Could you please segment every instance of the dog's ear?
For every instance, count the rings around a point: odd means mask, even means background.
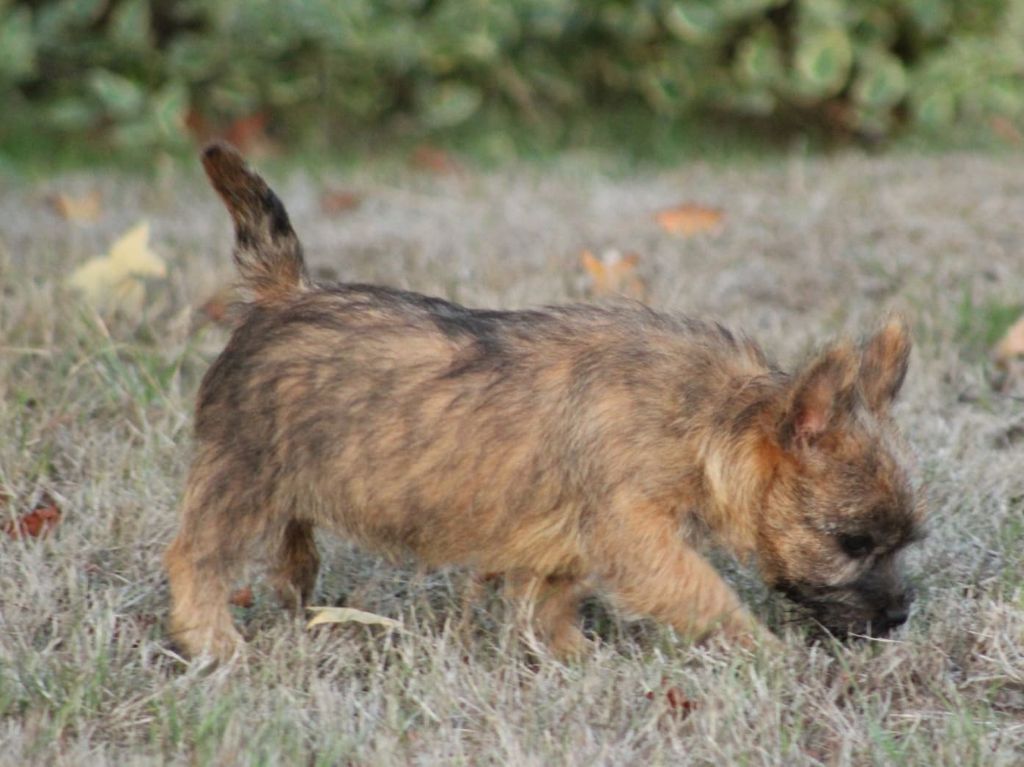
[[[881,329],[862,344],[859,381],[864,398],[869,408],[876,413],[886,412],[903,384],[907,372],[912,344],[907,323],[901,315],[892,315]]]
[[[780,439],[783,446],[789,448],[814,445],[824,436],[843,423],[853,410],[860,359],[856,350],[850,342],[844,340],[828,348],[811,360],[797,376],[792,385],[781,426]]]

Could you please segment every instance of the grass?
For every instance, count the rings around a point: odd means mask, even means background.
[[[583,295],[576,257],[582,248],[636,250],[658,307],[712,316],[747,330],[786,363],[836,332],[862,333],[893,307],[908,313],[918,342],[898,417],[913,447],[930,509],[930,536],[910,557],[920,595],[908,626],[892,640],[845,646],[807,646],[797,632],[787,636],[785,652],[747,654],[716,646],[690,648],[661,626],[623,621],[599,602],[586,606],[587,622],[599,646],[573,666],[536,658],[523,648],[498,597],[465,607],[466,574],[390,565],[326,536],[318,602],[350,604],[404,620],[406,634],[350,626],[309,632],[277,611],[256,578],[256,604],[236,614],[251,641],[246,661],[234,670],[189,667],[171,650],[163,630],[168,595],[159,560],[172,532],[190,449],[191,409],[199,379],[227,338],[223,328],[201,322],[195,308],[232,277],[227,216],[195,173],[176,172],[151,180],[95,172],[11,181],[0,190],[0,488],[11,495],[0,515],[13,520],[45,490],[57,497],[65,515],[51,537],[0,542],[0,764],[564,764],[1019,765],[1024,748],[1024,519],[1020,400],[989,388],[984,349],[1024,294],[1024,159],[983,155],[868,157],[845,153],[831,158],[784,157],[746,167],[690,162],[668,169],[602,173],[582,158],[448,177],[361,168],[274,177],[314,264],[346,279],[379,281],[457,298],[473,305],[513,307],[571,300]],[[169,262],[169,278],[151,284],[144,319],[99,320],[63,287],[68,272],[142,217],[152,220],[154,248]],[[718,237],[673,238],[653,225],[652,212],[683,200],[724,207],[727,225]],[[106,215],[93,226],[55,218],[43,201],[53,191],[79,192],[99,186]],[[351,189],[364,197],[359,210],[333,218],[320,213],[317,198],[324,183]],[[752,574],[722,563],[746,600],[767,619],[779,611]],[[694,707],[672,707],[667,688],[675,687]]]

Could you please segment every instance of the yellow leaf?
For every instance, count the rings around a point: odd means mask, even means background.
[[[141,314],[145,298],[145,287],[142,278],[165,277],[167,272],[166,266],[162,259],[149,248],[149,223],[142,222],[120,237],[111,247],[109,255],[92,258],[76,269],[69,278],[69,285],[80,292],[86,301],[102,314],[111,314],[119,311],[132,316]]]
[[[355,623],[380,626],[394,630],[402,630],[402,625],[399,621],[375,614],[352,608],[319,606],[306,608],[315,614],[307,624],[307,629],[324,624]]]

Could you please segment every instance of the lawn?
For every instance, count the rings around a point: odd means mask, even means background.
[[[245,660],[232,668],[192,668],[175,653],[164,632],[168,590],[159,559],[173,531],[190,448],[192,406],[200,378],[229,335],[198,308],[232,280],[229,218],[196,169],[169,169],[153,178],[94,172],[0,183],[0,519],[8,530],[48,492],[63,515],[48,536],[0,536],[0,764],[559,764],[1012,765],[1024,756],[1024,386],[997,393],[990,384],[988,348],[1024,304],[1024,156],[973,154],[867,156],[851,154],[601,172],[589,158],[564,158],[549,165],[447,173],[367,167],[288,172],[277,162],[266,173],[287,203],[311,264],[322,276],[402,286],[476,306],[523,307],[585,298],[580,251],[635,251],[654,307],[710,317],[746,331],[787,366],[836,333],[867,333],[891,308],[906,312],[917,344],[897,415],[916,457],[915,473],[930,507],[929,536],[908,559],[920,595],[907,626],[888,640],[841,646],[809,645],[750,571],[720,563],[756,613],[785,632],[785,650],[748,653],[714,644],[692,648],[655,623],[626,621],[596,600],[584,608],[595,650],[581,662],[564,665],[524,647],[498,594],[467,601],[468,574],[392,565],[325,536],[317,603],[351,605],[402,620],[404,633],[352,625],[311,630],[277,610],[255,573],[253,605],[232,609],[250,642]],[[102,319],[68,289],[69,273],[142,219],[152,222],[151,248],[167,263],[167,277],[147,282],[143,316]],[[661,230],[654,213],[685,201],[723,209],[721,230],[684,238]],[[50,194],[85,195],[98,188],[103,202],[96,222],[66,220],[50,209]],[[358,207],[324,213],[323,190],[354,193]]]

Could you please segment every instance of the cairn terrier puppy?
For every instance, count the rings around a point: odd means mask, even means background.
[[[900,553],[919,533],[921,512],[900,456],[900,440],[889,409],[906,375],[911,344],[904,322],[895,317],[862,343],[835,341],[790,374],[775,366],[755,343],[716,324],[654,311],[639,304],[569,306],[526,311],[476,310],[411,292],[363,284],[319,285],[310,280],[297,237],[280,200],[229,145],[217,142],[203,151],[204,168],[235,222],[234,259],[249,297],[241,321],[201,384],[196,411],[196,450],[183,500],[180,530],[165,556],[172,597],[170,634],[187,653],[229,658],[242,642],[228,610],[229,593],[244,564],[258,557],[269,561],[271,581],[285,604],[302,604],[314,590],[319,562],[313,531],[321,527],[388,556],[410,556],[430,566],[457,565],[499,574],[534,601],[534,627],[555,653],[572,655],[584,644],[575,613],[581,596],[598,590],[627,613],[654,617],[694,640],[714,632],[749,642],[760,626],[696,547],[705,538],[757,566],[766,583],[790,596],[832,632],[883,634],[906,621],[911,597],[901,571]]]

